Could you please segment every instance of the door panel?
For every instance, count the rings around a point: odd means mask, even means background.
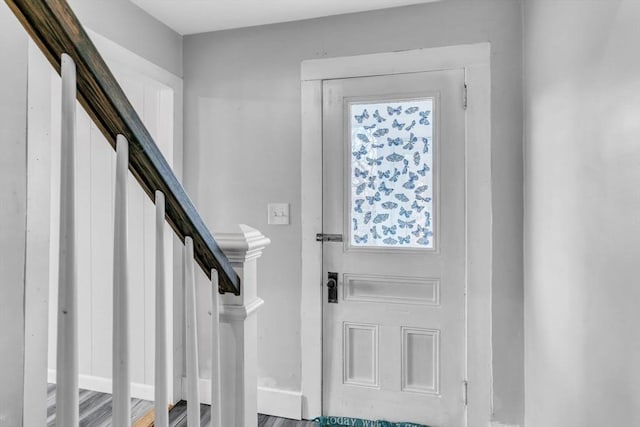
[[[465,408],[462,395],[465,367],[465,299],[464,112],[462,106],[464,75],[462,69],[435,72],[334,80],[323,82],[323,233],[343,234],[343,243],[323,242],[323,280],[327,282],[328,272],[338,272],[338,303],[327,303],[328,292],[325,286],[323,302],[323,412],[327,415],[416,422],[436,427],[465,425]]]

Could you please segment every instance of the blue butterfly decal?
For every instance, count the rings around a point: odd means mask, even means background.
[[[367,196],[365,197],[370,205],[373,205],[376,201],[380,201],[381,200],[379,191],[374,194],[376,195],[371,196]]]
[[[412,150],[414,146],[415,142],[417,142],[417,137],[415,137],[413,133],[410,133],[410,135],[407,144],[406,143],[403,147],[403,149]]]
[[[412,213],[412,210],[407,210],[403,207],[401,207],[400,210],[399,214],[400,216],[404,216],[407,218],[409,218]]]
[[[355,232],[358,228],[358,224],[357,219],[353,218],[352,219],[353,225],[353,229]]]
[[[389,181],[393,182],[397,182],[398,178],[401,174],[399,170],[396,168],[394,168],[394,173],[389,179]]]
[[[409,161],[405,159],[403,160],[404,166],[402,172],[402,174],[406,174],[408,170]]]
[[[424,145],[423,149],[423,153],[428,153],[429,151],[429,139],[424,137],[421,138]]]
[[[405,129],[406,131],[410,131],[416,124],[416,121],[414,120],[412,120],[411,124],[406,127]]]
[[[396,120],[398,119],[394,119],[392,126],[393,128],[397,128],[399,130],[403,130],[405,123],[400,123]]]
[[[356,135],[358,139],[365,143],[370,142],[369,138],[364,134],[360,133],[357,133]]]
[[[407,189],[414,189],[415,187],[414,181],[417,181],[418,177],[417,175],[411,172],[410,172],[409,176],[409,180],[403,184],[403,187]]]
[[[353,156],[356,157],[357,160],[360,160],[362,156],[366,155],[368,152],[367,150],[363,145],[358,151],[352,152]]]
[[[393,138],[387,138],[388,145],[391,146],[398,146],[402,144],[402,138],[398,138],[400,137],[392,139]]]
[[[371,158],[367,157],[366,160],[369,166],[377,165],[381,165],[383,159],[382,155],[381,157],[375,158]]]
[[[370,231],[372,234],[373,239],[377,239],[381,238],[377,231],[377,226],[373,226],[370,230]]]
[[[429,119],[428,118],[430,114],[430,111],[423,111],[425,112],[420,112],[419,114],[421,118],[419,122],[424,125],[429,125],[430,123]]]
[[[373,221],[374,224],[378,224],[385,221],[389,218],[389,214],[377,214],[373,220]]]
[[[416,151],[413,156],[414,164],[416,166],[418,166],[420,163],[421,158],[420,153]]]
[[[406,236],[398,236],[398,240],[399,244],[405,244],[403,243],[409,244],[410,242],[410,236],[408,235]]]
[[[376,177],[372,175],[368,178],[368,182],[367,186],[368,188],[375,189],[375,183]]]
[[[400,115],[402,112],[402,106],[400,106],[396,108],[395,109],[389,106],[387,106],[387,112],[389,116],[391,116],[395,114]]]
[[[420,231],[424,228],[419,225],[417,225],[416,228],[416,230],[411,232],[415,237],[420,237],[422,235],[422,231]]]
[[[367,177],[369,172],[366,170],[363,171],[356,167],[354,173],[356,178],[360,177],[365,178]]]
[[[416,200],[418,200],[426,202],[431,202],[432,198],[430,197],[425,197],[418,194],[415,195]]]
[[[380,137],[385,135],[390,132],[388,128],[378,128],[373,134],[374,137]]]
[[[416,221],[415,219],[410,221],[405,221],[401,219],[398,219],[398,223],[400,228],[410,228],[410,229],[414,227]]]
[[[385,172],[379,171],[377,172],[378,178],[382,179],[383,178],[389,178],[391,174],[390,170],[383,171]]]
[[[365,243],[367,243],[368,239],[368,234],[363,234],[365,235],[359,236],[354,234],[354,239],[356,244]]]
[[[356,195],[359,195],[364,191],[367,184],[365,183],[360,183],[356,188]]]
[[[408,202],[410,199],[403,193],[394,194],[396,195],[394,196],[399,200],[403,202]],[[401,210],[403,209],[402,207]]]
[[[425,245],[425,246],[430,244],[430,240],[426,237],[423,237],[419,239],[418,238],[417,243],[421,245]]]
[[[369,130],[374,128],[378,125],[374,123],[375,124],[369,125],[371,126],[366,126],[365,124],[364,128],[365,130]]]
[[[382,148],[384,147],[384,143],[380,143],[382,144],[371,144],[371,147],[374,148]]]
[[[365,201],[364,199],[356,199],[354,203],[356,205],[354,209],[355,212],[362,213],[362,206]]]
[[[384,238],[383,242],[388,245],[393,245],[398,243],[396,239],[390,237],[385,239]]]
[[[365,214],[363,221],[364,224],[368,224],[371,219],[372,213],[373,212],[369,211]]]
[[[377,109],[373,114],[373,117],[378,121],[376,122],[380,123],[387,120],[385,119],[387,118],[382,117]]]
[[[404,156],[396,153],[394,152],[386,157],[386,160],[392,162],[398,162],[404,159]]]
[[[413,181],[409,180],[403,184],[403,188],[408,189],[414,189],[415,187],[415,185]]]
[[[398,205],[397,203],[389,201],[382,203],[382,207],[385,209],[395,209]]]
[[[361,115],[354,115],[355,120],[359,123],[362,123],[364,119],[370,118],[367,110],[365,109],[362,113]]]
[[[427,190],[428,189],[428,185],[423,185],[415,189],[415,192],[416,194],[421,193]]]
[[[430,167],[425,164],[423,164],[423,168],[417,171],[417,173],[423,176],[425,176],[427,171],[430,171]]]
[[[382,192],[387,196],[393,192],[393,189],[391,188],[386,187],[386,185],[384,181],[383,181],[378,188],[378,190]]]
[[[385,235],[392,234],[390,235],[395,235],[397,231],[397,226],[395,225],[388,227],[384,225],[382,225],[383,234]]]
[[[414,106],[414,107],[407,108],[405,111],[405,114],[412,114],[419,110],[419,107]]]

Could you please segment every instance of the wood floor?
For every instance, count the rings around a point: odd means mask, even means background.
[[[111,426],[112,402],[111,395],[87,390],[80,390],[79,394],[80,416],[80,427],[104,427]],[[56,394],[56,388],[55,384],[48,384],[47,412],[47,427],[55,426]],[[138,399],[132,399],[131,404],[132,422],[143,416],[147,411],[153,407],[153,402],[146,401]]]
[[[80,390],[80,427],[104,427],[111,426],[112,400],[110,394],[84,390]],[[316,427],[317,423],[310,421],[297,421],[258,414],[258,427]],[[186,412],[186,402],[182,401],[177,403],[170,413],[169,420],[170,427],[187,427]],[[55,384],[48,384],[47,413],[47,427],[55,426],[55,401],[56,389]],[[137,399],[132,399],[131,407],[132,413],[132,423],[146,414],[153,406],[153,402]],[[210,419],[210,405],[201,405],[201,426],[208,426]]]

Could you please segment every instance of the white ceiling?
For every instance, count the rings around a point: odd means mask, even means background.
[[[388,8],[407,5],[432,2],[438,0],[130,0],[144,10],[182,35],[205,32],[298,20],[356,12]]]

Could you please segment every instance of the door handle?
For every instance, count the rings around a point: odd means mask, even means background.
[[[338,273],[334,272],[328,272],[328,279],[327,283],[328,293],[328,303],[338,303],[338,292],[337,288],[338,284]]]

